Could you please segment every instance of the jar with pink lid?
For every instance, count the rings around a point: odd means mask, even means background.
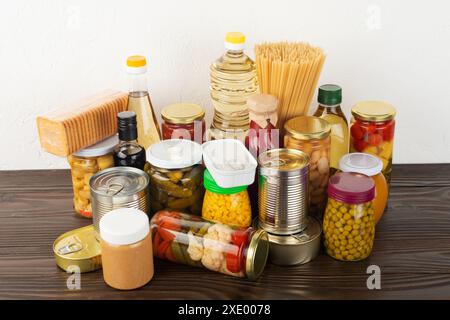
[[[328,255],[338,260],[347,261],[358,261],[366,258],[371,254],[374,242],[375,228],[375,221],[373,201],[375,194],[375,184],[373,180],[367,176],[362,174],[349,172],[340,172],[329,178],[328,191],[328,199],[323,222],[324,242],[325,248]]]

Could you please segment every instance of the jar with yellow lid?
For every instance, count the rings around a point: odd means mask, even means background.
[[[396,111],[394,107],[387,103],[380,101],[364,101],[354,105],[351,111],[353,116],[350,131],[351,135],[350,140],[350,152],[361,152],[375,155],[380,158],[383,163],[383,173],[389,183],[391,178],[395,121]]]
[[[98,143],[74,153],[67,158],[70,165],[73,187],[73,191],[74,195],[73,200],[74,208],[77,213],[84,217],[91,218],[93,217],[92,211],[91,198],[89,183],[91,177],[95,174],[100,171],[114,166],[113,152],[119,141],[117,136],[115,135]]]
[[[330,167],[330,136],[331,128],[327,121],[323,119],[311,116],[300,116],[289,120],[285,123],[284,130],[285,128],[284,145],[287,148],[296,149],[304,152],[310,157],[309,182],[309,195],[310,203],[309,212],[321,218],[327,200],[326,193],[328,183]]]
[[[238,227],[246,227],[250,226],[252,218],[251,211],[250,199],[248,194],[246,185],[228,188],[220,187],[216,182],[208,170],[205,170],[204,175],[205,196],[203,201],[202,216],[205,220],[224,223],[225,224]]]
[[[161,116],[163,120],[162,127],[162,135],[164,140],[171,139],[186,139],[200,143],[204,143],[205,125],[205,119],[204,121],[205,112],[201,106],[189,103],[177,103],[179,104],[174,104],[164,107],[161,112]]]
[[[364,259],[370,255],[373,247],[375,232],[375,224],[373,203],[372,201],[375,195],[375,184],[372,179],[362,174],[346,172],[339,172],[331,177],[328,186],[328,201],[323,221],[324,243],[327,254],[336,259],[344,261],[356,261]]]

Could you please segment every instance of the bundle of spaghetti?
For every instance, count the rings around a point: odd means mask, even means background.
[[[283,128],[284,122],[296,116],[307,114],[325,59],[325,55],[322,49],[302,42],[277,42],[275,43],[264,43],[255,46],[256,64],[261,92],[273,95],[279,99],[278,120],[279,128]]]

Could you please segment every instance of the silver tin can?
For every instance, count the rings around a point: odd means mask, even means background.
[[[93,216],[93,221],[96,237],[99,238],[99,223],[102,216],[112,210],[125,207],[138,209],[148,214],[150,213],[149,182],[148,174],[139,169],[128,167],[115,167],[103,170],[92,176],[89,183],[91,192]]]
[[[259,169],[259,226],[263,229],[272,234],[279,235],[289,235],[301,232],[307,227],[308,219],[308,190],[309,158],[307,154],[298,150],[283,148],[285,149],[275,149],[264,152],[258,157]]]

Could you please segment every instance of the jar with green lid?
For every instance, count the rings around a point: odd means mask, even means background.
[[[329,178],[330,158],[330,136],[331,128],[326,120],[312,116],[299,116],[286,122],[284,128],[285,129],[284,144],[285,148],[296,149],[302,151],[308,155],[310,160],[309,179],[309,200],[310,198],[309,212],[319,218],[321,218],[324,210],[327,198],[326,193]]]
[[[330,136],[331,140],[330,157],[330,163],[331,173],[336,172],[339,168],[339,161],[341,157],[348,153],[349,147],[349,143],[348,122],[340,106],[342,99],[342,89],[340,86],[332,84],[326,84],[319,87],[318,94],[318,107],[313,115],[326,120],[331,127],[331,132]]]
[[[208,170],[205,170],[204,175],[204,186],[206,190],[203,203],[202,214],[203,218],[210,221],[220,222],[229,225],[239,227],[247,227],[251,225],[251,208],[250,201],[246,185],[228,188],[219,187]]]
[[[393,148],[396,111],[394,107],[387,103],[380,101],[364,101],[356,104],[351,111],[353,117],[351,123],[350,152],[361,152],[371,154],[377,156],[383,163],[383,174],[389,184],[392,168]]]

